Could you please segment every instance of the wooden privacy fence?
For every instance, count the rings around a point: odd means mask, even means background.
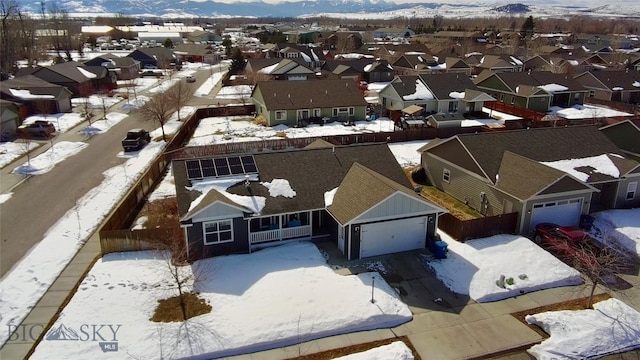
[[[166,248],[162,246],[161,241],[166,238],[170,233],[172,237],[177,232],[172,229],[119,229],[121,230],[100,231],[100,242],[102,254],[106,254],[116,252],[141,251],[146,250],[156,250]],[[179,236],[175,241],[184,241]]]
[[[510,114],[521,117],[528,120],[535,121],[541,121],[546,114],[541,112],[537,112],[526,108],[517,107],[512,105],[496,101],[486,102],[485,101],[484,106],[490,109]]]
[[[448,213],[441,215],[438,220],[438,228],[445,232],[456,240],[463,242],[470,239],[487,237],[499,234],[511,234],[516,233],[516,226],[519,212],[510,213],[473,219],[467,220],[461,220],[454,216]]]

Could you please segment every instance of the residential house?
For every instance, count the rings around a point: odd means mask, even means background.
[[[218,63],[222,58],[221,54],[214,50],[211,45],[207,44],[195,44],[191,43],[185,44],[176,44],[173,49],[174,53],[180,57],[181,61],[193,62],[197,62],[211,64]]]
[[[104,85],[104,89],[109,89],[115,86],[115,79],[110,76],[106,68],[93,66],[88,67],[81,63],[75,62],[65,62],[49,66],[40,66],[20,69],[15,76],[20,77],[27,75],[32,75],[41,79],[49,83],[59,85],[65,87],[72,92],[73,96],[80,97],[88,96],[100,90]]]
[[[10,101],[0,99],[0,137],[2,137],[2,141],[6,141],[4,136],[13,136],[16,132],[17,128],[22,122],[22,118],[20,115],[18,107],[16,104]]]
[[[400,39],[398,38],[406,39],[410,38],[415,35],[415,31],[408,28],[379,28],[374,31],[373,37],[377,39]]]
[[[361,48],[364,44],[361,33],[356,31],[337,31],[339,32],[334,32],[324,37],[323,46],[324,50],[331,50],[336,51],[342,53],[346,53],[354,51]]]
[[[302,59],[306,64],[306,66],[313,70],[321,68],[326,60],[325,54],[321,48],[312,47],[308,46],[304,46],[292,43],[280,43],[268,49],[265,53],[265,57],[270,58],[298,59]]]
[[[486,71],[479,75],[474,81],[478,88],[503,103],[540,112],[548,112],[551,106],[568,107],[578,104],[583,104],[587,91],[582,85],[570,76],[565,74],[556,74],[545,71],[513,72],[498,73]]]
[[[377,47],[372,49],[372,54],[374,58],[388,61],[390,64],[394,64],[400,57],[406,54],[415,55],[422,55],[425,59],[430,57],[431,53],[429,49],[425,44],[417,43],[411,43],[409,44],[382,44]]]
[[[625,156],[640,162],[640,125],[639,127],[640,121],[636,121],[636,123],[630,120],[626,120],[618,122],[600,128],[600,131],[619,148],[621,149]]]
[[[135,50],[126,56],[139,61],[141,68],[155,67],[164,69],[179,65],[179,58],[172,50],[161,46],[162,47],[142,47]]]
[[[218,255],[246,252],[291,241],[333,241],[348,259],[356,259],[409,250],[424,249],[428,241],[434,238],[439,214],[445,211],[416,194],[386,144],[335,146],[319,140],[320,144],[314,143],[304,149],[221,156],[173,161],[172,166],[176,187],[181,227],[184,229],[189,258],[193,260]]]
[[[186,38],[189,42],[194,43],[220,43],[223,41],[222,37],[214,32],[210,31],[202,30],[196,30],[187,34]]]
[[[279,60],[271,65],[258,69],[253,73],[257,80],[287,80],[291,81],[310,80],[315,79],[316,75],[314,71],[305,66],[303,62],[298,59],[294,60],[295,59],[255,59],[258,60],[267,60],[265,61],[254,61],[251,68],[254,69],[258,63],[265,63],[272,62],[272,60]],[[246,68],[245,67],[245,72],[249,73]]]
[[[297,81],[258,81],[252,92],[251,99],[256,107],[256,114],[264,119],[268,126],[282,125],[297,126],[307,121],[319,122],[324,121],[341,121],[349,123],[365,120],[368,105],[361,90],[354,80],[331,79],[325,80]]]
[[[113,73],[118,80],[130,80],[139,77],[140,63],[136,60],[130,57],[123,57],[108,53],[106,54],[100,55],[84,62],[85,65],[90,66],[101,66],[106,67],[108,71]]]
[[[485,55],[480,58],[479,63],[475,67],[473,74],[479,74],[484,71],[489,70],[493,72],[522,72],[524,67],[523,61],[518,58],[514,56],[506,55]]]
[[[433,73],[432,67],[438,67],[439,65],[437,59],[431,55],[423,54],[405,53],[398,57],[392,64],[393,67],[397,75],[415,75]]]
[[[574,78],[588,90],[588,97],[603,100],[627,103],[636,104],[640,104],[640,72],[629,70],[608,70],[606,71],[601,71],[585,72],[576,76]]]
[[[392,80],[395,76],[393,67],[387,62],[383,60],[366,59],[337,60],[327,61],[322,70],[323,75],[328,78],[357,79],[369,82],[387,82]]]
[[[70,90],[63,86],[50,83],[32,75],[27,75],[0,82],[0,98],[19,104],[20,110],[20,114],[23,118],[35,113],[53,114],[72,111],[71,98],[72,94]]]
[[[551,222],[563,225],[577,225],[582,214],[610,208],[636,207],[640,205],[640,196],[636,191],[640,175],[640,165],[637,161],[623,157],[623,152],[594,126],[571,126],[573,127],[542,128],[457,135],[447,139],[436,139],[421,148],[422,165],[431,184],[487,216],[515,212],[519,213],[518,232],[529,236],[537,223]]]
[[[391,114],[391,118],[398,121],[404,109],[412,105],[416,105],[423,108],[422,114],[449,113],[474,113],[482,110],[484,101],[494,101],[495,99],[481,92],[468,77],[462,74],[449,73],[441,74],[424,74],[416,76],[399,76],[379,92],[380,102]]]

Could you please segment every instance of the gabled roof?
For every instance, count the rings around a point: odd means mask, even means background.
[[[366,106],[367,104],[361,91],[355,82],[350,79],[329,79],[327,80],[289,81],[259,81],[256,85],[252,97],[259,91],[267,109],[272,110],[282,110],[308,108],[321,108],[347,106]]]
[[[508,151],[538,162],[553,162],[561,160],[579,159],[611,154],[621,155],[621,150],[614,145],[606,136],[593,126],[574,126],[570,127],[542,128],[496,132],[485,132],[474,134],[465,134],[457,135],[450,140],[458,140],[474,159],[487,176],[489,180],[493,181],[500,170],[503,154]],[[633,160],[614,157],[610,160],[620,171],[621,176],[639,163]],[[612,177],[599,178],[596,172],[586,182],[609,180]]]
[[[240,211],[248,212],[249,210],[243,206],[234,202],[227,197],[223,194],[216,190],[210,190],[200,201],[200,202],[181,217],[181,221],[185,221],[188,220],[202,211],[208,207],[212,204],[216,202],[220,202],[229,206],[235,207]]]
[[[472,90],[478,90],[475,84],[465,74],[453,73],[444,73],[440,74],[424,74],[420,75],[423,81],[432,92],[438,100],[454,99],[450,94],[454,92],[464,92],[469,89]]]
[[[285,151],[258,153],[253,155],[259,174],[259,181],[251,183],[250,191],[241,183],[226,189],[230,193],[246,196],[252,195],[266,197],[266,203],[260,214],[264,215],[294,212],[325,208],[324,193],[339,186],[356,161],[371,170],[411,190],[411,183],[385,143],[342,146],[317,147]],[[185,214],[195,196],[185,188],[191,185],[187,178],[184,160],[175,160],[173,165],[180,215]],[[297,195],[291,198],[281,196],[271,197],[267,188],[259,183],[260,182],[271,182],[275,179],[286,179]],[[202,201],[203,207],[207,203]]]
[[[213,49],[210,45],[206,44],[181,43],[176,45],[173,50],[176,52],[184,52],[190,55],[202,56],[213,53]]]
[[[568,175],[561,171],[538,162],[516,154],[506,150],[503,155],[498,174],[498,179],[495,184],[497,188],[521,200],[525,200],[539,193],[552,184],[564,177],[568,177]],[[581,187],[586,189],[585,185],[580,183],[577,179],[573,179],[577,188]]]
[[[589,75],[597,79],[606,89],[611,90],[615,89],[623,91],[640,91],[640,72],[636,71],[616,70],[605,70],[601,71],[594,71],[578,75],[578,77]]]
[[[17,76],[20,77],[24,75],[30,74],[34,75],[41,71],[50,71],[56,73],[65,78],[77,83],[83,83],[88,81],[91,79],[82,71],[88,71],[92,73],[97,70],[96,67],[88,67],[81,63],[73,61],[50,65],[52,66],[40,66],[33,68],[24,68],[19,70]]]
[[[640,128],[629,120],[624,120],[624,121],[615,123],[601,128],[600,129],[606,136],[622,150],[635,154],[640,154]]]
[[[23,76],[0,82],[0,92],[7,94],[10,97],[18,99],[13,93],[12,95],[10,89],[21,90],[29,90],[31,94],[38,95],[50,95],[57,99],[63,96],[70,97],[71,93],[66,87],[50,83],[33,75],[26,75]]]
[[[586,91],[586,89],[577,81],[572,77],[566,74],[557,74],[547,71],[531,71],[529,72],[513,72],[491,73],[484,73],[476,79],[475,83],[478,84],[484,81],[489,77],[494,76],[498,78],[516,94],[518,91],[518,87],[524,86],[537,87],[543,87],[546,85],[555,84],[563,86],[567,88],[567,91]]]
[[[411,189],[379,174],[356,162],[351,167],[339,186],[332,203],[327,209],[340,224],[346,224],[356,219],[365,212],[384,200],[398,192],[422,202],[427,203],[427,201],[420,197]],[[431,204],[436,212],[443,212],[445,211]]]
[[[264,68],[258,71],[261,72],[265,72],[271,75],[298,74],[303,74],[312,75],[316,73],[304,65],[290,59],[282,59],[281,61],[267,68]]]

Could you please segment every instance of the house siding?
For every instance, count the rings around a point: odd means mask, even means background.
[[[369,221],[381,219],[385,219],[391,217],[406,216],[412,214],[423,214],[427,211],[432,211],[433,208],[404,194],[397,193],[370,209],[357,218],[358,222],[365,221]]]
[[[203,238],[203,227],[201,222],[196,222],[186,228],[186,233],[189,245],[189,260],[191,261],[221,255],[236,253],[245,253],[249,251],[248,242],[248,227],[245,221],[241,218],[233,218],[233,242],[219,244],[205,245]]]
[[[432,159],[431,154],[450,162],[458,164],[465,169],[482,177],[485,177],[481,170],[473,160],[469,154],[457,140],[451,140],[434,148],[429,150],[423,154],[423,162],[427,159]],[[430,164],[424,163],[425,169],[429,168]],[[442,174],[440,171],[440,177]]]
[[[639,195],[640,187],[640,174],[636,174],[635,176],[631,176],[626,178],[618,183],[617,192],[615,200],[614,208],[633,208],[640,207],[640,193]],[[631,199],[626,199],[627,191],[629,183],[633,183],[636,182],[636,187],[635,196]]]

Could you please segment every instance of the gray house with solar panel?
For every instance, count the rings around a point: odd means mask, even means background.
[[[172,165],[175,181],[181,226],[184,230],[189,259],[193,260],[219,255],[247,252],[292,241],[333,241],[349,260],[408,250],[423,249],[434,237],[437,226],[438,216],[443,210],[415,193],[406,176],[386,144],[334,146],[320,140],[303,149],[252,154],[215,156],[195,159],[174,160]]]

